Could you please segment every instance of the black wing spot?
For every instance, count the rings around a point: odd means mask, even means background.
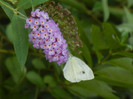
[[[85,74],[85,71],[82,71],[82,74]]]

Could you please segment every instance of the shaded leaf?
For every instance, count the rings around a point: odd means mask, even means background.
[[[57,84],[55,80],[52,76],[48,75],[47,75],[45,76],[44,76],[43,80],[45,84],[47,84],[51,87],[56,87]]]
[[[83,47],[80,48],[82,52],[82,54],[86,60],[89,66],[92,67],[93,65],[93,64],[90,52],[87,46],[83,43]]]
[[[126,87],[133,88],[133,82],[132,84],[133,80],[133,74],[130,72],[122,68],[118,67],[105,67],[107,68],[100,69],[95,72],[95,74],[97,74],[100,79],[107,82],[108,83],[113,85],[118,86]]]
[[[133,4],[133,0],[127,0],[128,2],[128,7],[131,7]]]
[[[37,59],[33,59],[32,62],[33,66],[37,69],[44,69],[45,67],[45,66],[42,60],[35,58]]]
[[[6,14],[9,18],[11,20],[14,14],[13,10],[10,10],[14,8],[11,6],[11,5],[4,1],[0,1],[0,5],[5,12]],[[9,7],[10,7],[10,8],[9,9]]]
[[[7,58],[5,62],[7,68],[10,73],[11,74],[14,81],[16,83],[23,77],[25,70],[24,72],[24,68],[23,70],[21,69],[18,61],[16,57],[9,57],[11,58]]]
[[[91,35],[92,43],[95,49],[100,50],[104,49],[108,49],[108,46],[104,38],[104,34],[100,31],[100,28],[94,25],[93,24],[92,29]]]
[[[56,88],[55,88],[51,90],[50,91],[53,96],[57,99],[72,99],[72,98],[69,93],[68,93],[64,90],[58,87]]]
[[[13,43],[14,37],[12,27],[11,22],[9,25],[8,23],[6,30],[6,34],[9,40]]]
[[[100,1],[96,1],[93,7],[92,11],[94,12],[98,11],[102,11],[103,7],[102,8],[102,3]]]
[[[88,13],[87,9],[83,4],[78,2],[79,1],[71,0],[57,0],[59,1],[69,5],[70,6],[71,6],[77,9],[81,12],[83,12],[87,14]]]
[[[133,72],[133,66],[132,62],[133,64],[133,59],[132,58],[122,57],[124,58],[120,58],[112,59],[103,63],[107,64],[106,63],[110,64],[114,66],[116,66],[127,69],[129,71]]]
[[[110,12],[109,11],[108,4],[108,0],[102,0],[102,4],[104,15],[104,21],[107,21],[109,17]]]
[[[120,35],[118,31],[116,31],[116,30],[112,25],[108,23],[104,23],[103,26],[103,30],[105,39],[110,49],[116,49],[121,47],[120,42],[120,38],[119,40]]]
[[[45,83],[44,85],[42,78],[40,77],[41,76],[36,73],[37,72],[31,71],[29,71],[26,76],[29,81],[37,86],[41,87],[45,87]]]
[[[113,53],[113,55],[119,55],[128,57],[133,58],[133,53],[129,52],[115,52],[117,53]]]
[[[113,95],[113,91],[114,92],[111,88],[112,87],[110,87],[105,83],[99,80],[89,80],[91,81],[86,81],[75,84],[71,86],[68,86],[69,91],[74,91],[76,94],[77,92],[77,96],[86,97],[90,97],[98,95],[106,99],[119,99],[117,96]]]
[[[125,32],[133,32],[133,24],[128,23],[124,23],[122,24],[117,26],[118,30],[122,32],[124,31]]]
[[[133,16],[126,7],[124,7],[124,11],[127,19],[127,22],[133,24]]]
[[[33,6],[35,6],[46,2],[47,1],[49,0],[20,0],[17,7],[19,9],[27,9]]]

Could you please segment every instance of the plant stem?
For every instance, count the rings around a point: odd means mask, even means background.
[[[39,88],[37,86],[36,88],[35,95],[34,99],[38,99]]]
[[[16,10],[18,9],[15,9],[7,5],[1,1],[0,2],[0,3],[14,12],[14,14],[18,14],[24,17],[24,19],[27,19],[27,17],[23,14],[20,12]]]

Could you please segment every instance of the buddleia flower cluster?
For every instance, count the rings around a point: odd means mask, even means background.
[[[46,59],[50,61],[48,62],[53,62],[53,61],[57,62],[58,65],[62,64],[66,62],[68,58],[68,53],[66,40],[63,37],[62,33],[59,28],[57,23],[55,23],[55,21],[53,19],[49,18],[49,17],[48,13],[42,10],[42,11],[39,9],[34,10],[36,11],[31,11],[31,17],[29,17],[26,21],[25,28],[30,28],[31,30],[31,32],[29,34],[29,41],[30,41],[33,43],[33,47],[37,49],[42,49],[44,54],[45,54]]]
[[[45,2],[45,3],[38,6],[36,7],[38,8],[45,11],[49,14],[49,18],[50,16],[55,22],[59,24],[60,31],[62,32],[64,38],[66,39],[69,49],[70,52],[74,52],[75,54],[79,54],[83,51],[79,50],[82,48],[80,47],[83,47],[82,43],[79,37],[78,31],[78,27],[74,17],[72,16],[70,11],[68,9],[61,7],[63,6],[58,3],[53,2],[55,1],[47,1],[49,2]]]

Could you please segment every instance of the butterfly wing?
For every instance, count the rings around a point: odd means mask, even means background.
[[[65,79],[71,82],[76,82],[76,78],[77,80],[76,76],[77,78],[75,71],[73,67],[74,67],[74,64],[71,57],[70,57],[66,63],[65,68],[64,66],[63,72]]]
[[[80,82],[82,80],[89,80],[94,78],[94,76],[92,70],[87,66],[89,65],[86,65],[83,61],[76,57],[73,56],[69,58],[63,70],[64,75],[65,79],[66,79],[71,82]]]
[[[76,57],[73,58],[76,60],[77,66],[74,67],[77,68],[75,67],[80,67],[80,68],[77,72],[77,77],[80,81],[83,80],[90,80],[94,78],[94,76],[93,72],[89,66],[84,62],[80,59]]]

